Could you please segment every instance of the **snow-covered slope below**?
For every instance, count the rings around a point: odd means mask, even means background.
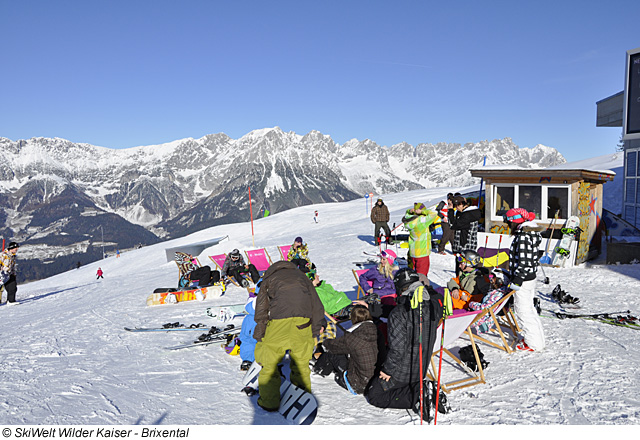
[[[247,291],[232,286],[221,299],[147,308],[144,300],[157,287],[171,287],[177,283],[177,265],[166,261],[165,248],[228,235],[228,239],[199,255],[201,263],[209,262],[207,256],[240,248],[265,247],[275,261],[278,245],[289,244],[299,235],[310,245],[310,255],[323,279],[355,299],[354,262],[363,260],[363,251],[373,251],[371,225],[362,200],[305,206],[260,219],[251,224],[239,223],[209,228],[186,237],[132,251],[40,281],[18,286],[19,306],[0,306],[0,330],[3,336],[0,346],[0,423],[8,425],[43,424],[129,425],[134,424],[193,425],[234,424],[284,424],[283,417],[262,411],[241,392],[240,358],[230,356],[217,345],[172,352],[163,348],[192,340],[199,334],[171,333],[134,334],[122,330],[126,326],[157,326],[169,322],[220,324],[206,315],[206,307],[245,302]],[[542,318],[548,347],[543,352],[507,354],[484,344],[478,344],[490,364],[486,371],[486,383],[450,393],[451,413],[438,417],[438,425],[532,424],[537,425],[611,424],[632,425],[640,424],[640,376],[634,372],[640,362],[637,331],[580,319],[564,320]],[[537,285],[543,309],[557,309],[548,296],[556,284],[581,299],[582,313],[625,310],[640,314],[640,265],[610,266],[590,264],[570,269],[544,269],[552,283]],[[420,421],[411,411],[371,407],[362,396],[353,396],[334,383],[333,377],[312,376],[313,392],[320,405],[315,425],[416,425]],[[419,200],[431,205],[458,188],[437,188],[382,196],[390,209],[393,221],[398,222],[406,207]],[[430,279],[441,286],[454,275],[452,255],[432,255]],[[445,362],[443,380],[448,380],[461,373]],[[104,270],[105,279],[97,281],[95,275],[98,266]],[[466,346],[469,340],[461,338],[451,348]],[[321,223],[315,224],[312,217],[317,208]]]

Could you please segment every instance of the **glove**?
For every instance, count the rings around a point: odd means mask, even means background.
[[[517,285],[518,284],[510,283],[508,287],[511,290],[517,291],[520,290],[521,286]]]

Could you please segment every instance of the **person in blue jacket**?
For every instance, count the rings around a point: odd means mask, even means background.
[[[256,326],[255,318],[255,312],[256,298],[259,292],[261,283],[262,280],[259,280],[255,288],[255,293],[249,293],[249,297],[245,306],[245,309],[248,314],[244,317],[241,330],[239,335],[240,345],[239,354],[242,360],[240,368],[243,371],[247,371],[255,360],[254,350],[257,342],[253,337],[254,330]]]

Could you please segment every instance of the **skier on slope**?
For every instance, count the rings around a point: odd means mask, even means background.
[[[378,243],[378,235],[381,228],[384,233],[386,239],[385,240],[387,244],[391,244],[391,234],[390,229],[388,225],[390,218],[390,214],[387,206],[386,206],[381,198],[379,198],[376,203],[373,207],[371,211],[370,217],[371,221],[374,225],[374,239],[377,245]]]
[[[95,279],[103,279],[103,272],[101,268],[99,267],[96,274],[97,278]]]
[[[514,208],[507,211],[504,218],[510,229],[510,234],[514,237],[510,249],[509,269],[511,274],[509,289],[516,291],[514,298],[515,315],[520,327],[523,338],[515,348],[524,351],[538,351],[544,349],[545,343],[543,327],[533,302],[536,288],[536,274],[539,256],[539,246],[542,240],[540,232],[543,228],[534,222],[535,214],[529,212],[522,208]]]
[[[20,245],[15,242],[10,242],[6,249],[0,254],[0,302],[1,300],[1,292],[3,287],[7,292],[7,304],[11,305],[16,303],[17,284],[16,275],[17,269],[16,258],[16,254]]]

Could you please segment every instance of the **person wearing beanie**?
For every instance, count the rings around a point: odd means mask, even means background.
[[[6,290],[7,294],[7,304],[12,304],[16,303],[17,284],[16,275],[17,271],[16,254],[20,245],[15,242],[10,242],[6,249],[0,254],[0,301],[1,303],[2,289]]]
[[[306,243],[304,243],[302,237],[296,237],[293,244],[290,248],[287,257],[287,261],[289,261],[296,265],[299,269],[306,273],[310,270],[312,264],[309,259],[308,254],[308,248]]]
[[[516,346],[516,350],[527,351],[538,351],[544,349],[545,345],[543,326],[533,304],[536,288],[536,275],[539,256],[539,246],[542,240],[540,233],[542,229],[535,221],[535,215],[522,208],[512,208],[505,214],[504,219],[510,229],[510,235],[514,237],[510,247],[510,255],[509,266],[511,282],[508,289],[515,290],[514,299],[515,315],[520,327],[523,338]]]
[[[409,258],[411,266],[415,271],[424,275],[428,276],[430,261],[429,257],[431,252],[431,235],[429,226],[437,219],[437,213],[427,209],[423,203],[415,203],[413,208],[407,210],[402,220],[406,229],[410,232],[409,239]]]
[[[442,317],[444,300],[442,295],[438,293],[430,286],[424,286],[417,273],[411,269],[401,269],[395,274],[394,281],[398,297],[397,306],[390,312],[388,320],[388,352],[377,376],[374,376],[366,393],[367,403],[380,408],[391,408],[412,409],[419,413],[420,387],[420,341],[422,341],[422,376],[426,377],[435,341],[438,323]],[[429,404],[430,394],[427,386],[424,386],[424,397],[423,414],[427,420],[431,419],[429,412]],[[420,326],[420,307],[422,311],[422,326]]]
[[[374,240],[378,245],[380,241],[379,236],[380,229],[382,229],[384,234],[386,243],[390,245],[391,239],[391,233],[388,224],[390,218],[390,214],[387,206],[386,206],[381,198],[379,198],[373,207],[371,211],[370,217],[371,221],[374,225]]]

